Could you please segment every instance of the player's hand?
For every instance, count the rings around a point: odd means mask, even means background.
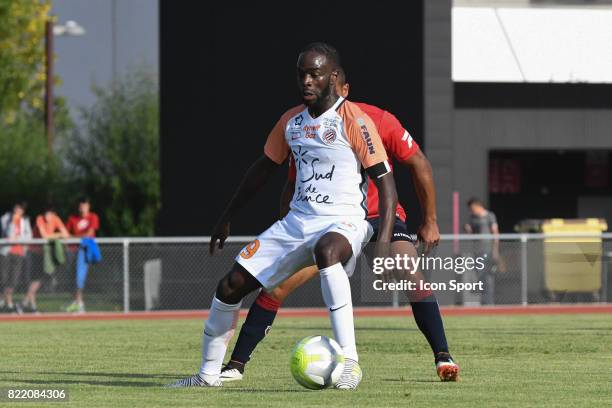
[[[423,254],[427,255],[431,249],[438,245],[440,238],[439,228],[436,222],[429,221],[422,224],[417,231],[417,235],[418,239],[424,246]]]
[[[382,259],[386,258],[390,256],[390,243],[386,242],[379,242],[377,241],[374,248],[374,253],[372,257]],[[393,282],[393,269],[389,270],[388,271],[385,267],[381,275],[383,282]]]
[[[209,251],[212,256],[216,248],[223,249],[224,243],[230,233],[230,222],[226,220],[221,220],[215,227],[212,231]],[[217,241],[219,242],[217,247]]]

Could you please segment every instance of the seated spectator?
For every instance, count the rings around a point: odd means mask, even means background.
[[[0,256],[1,280],[3,291],[3,296],[0,302],[0,311],[6,313],[21,313],[21,309],[13,302],[13,295],[15,287],[17,286],[23,269],[25,257],[28,249],[27,245],[19,244],[3,246],[0,249]],[[25,215],[26,206],[24,202],[15,205],[12,211],[4,214],[0,219],[0,224],[2,228],[2,237],[11,240],[23,240],[32,239],[32,231],[30,221]]]
[[[60,243],[57,249],[51,244],[46,244],[46,248],[42,249],[38,246],[38,250],[32,250],[33,254],[33,266],[31,279],[27,293],[21,304],[21,309],[27,313],[37,313],[37,293],[42,283],[42,279],[52,276],[54,269],[54,263],[63,263],[59,261],[48,258],[57,258],[54,254],[55,250],[64,251]],[[50,205],[47,205],[43,213],[36,218],[36,226],[35,230],[36,236],[44,239],[55,240],[62,238],[69,238],[70,234],[61,219]]]

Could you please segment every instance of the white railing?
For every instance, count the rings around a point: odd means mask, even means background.
[[[450,243],[460,241],[473,241],[498,239],[503,242],[513,242],[520,243],[520,297],[522,305],[528,305],[528,278],[529,274],[528,245],[529,241],[539,241],[552,237],[575,238],[591,238],[596,237],[605,240],[612,240],[612,233],[546,233],[509,233],[496,235],[486,234],[441,234],[441,243]],[[130,312],[130,249],[133,245],[194,244],[210,244],[210,236],[202,236],[200,237],[131,237],[109,238],[104,237],[96,238],[96,242],[101,245],[122,245],[123,282],[123,312]],[[612,252],[603,252],[602,257],[602,302],[607,302],[607,276],[608,264],[612,259]],[[24,245],[41,245],[47,243],[47,239],[14,240],[0,239],[0,247],[3,246],[19,244]],[[248,243],[256,238],[253,236],[231,236],[224,242],[231,243]],[[72,238],[60,240],[66,244],[79,244],[81,239]],[[397,306],[397,301],[395,297],[392,304]]]

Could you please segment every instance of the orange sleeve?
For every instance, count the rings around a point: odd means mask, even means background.
[[[276,163],[281,164],[286,160],[289,152],[289,147],[285,138],[285,131],[288,120],[303,109],[302,105],[289,109],[289,110],[283,114],[268,136],[264,149],[264,154]]]
[[[46,224],[43,216],[39,215],[36,219],[36,225],[38,229],[39,233],[43,238],[46,237],[47,233]]]
[[[55,218],[56,225],[55,228],[60,231],[58,232],[64,232],[61,230],[67,230],[67,229],[60,217],[56,215]]]
[[[388,172],[389,168],[387,155],[383,143],[373,122],[358,106],[348,101],[346,101],[342,106],[339,113],[343,118],[345,132],[349,142],[363,166],[366,169],[382,163]]]

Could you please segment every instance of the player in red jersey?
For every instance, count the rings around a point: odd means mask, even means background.
[[[435,192],[432,170],[429,162],[416,143],[393,114],[375,106],[354,102],[366,114],[371,118],[378,131],[388,156],[410,169],[423,214],[423,222],[417,233],[420,242],[425,245],[425,253],[438,243],[440,237],[436,217]],[[223,369],[221,375],[221,381],[234,381],[242,379],[245,366],[256,346],[268,332],[280,305],[287,296],[300,286],[317,275],[317,267],[313,266],[299,271],[272,291],[268,292],[262,290],[250,310],[239,336],[230,360]],[[460,369],[449,353],[442,320],[436,299],[433,293],[428,291],[408,291],[407,293],[417,325],[428,341],[434,354],[434,359],[438,375],[442,381],[457,381]],[[411,257],[417,256],[416,250],[405,225],[406,212],[398,202],[396,209],[396,218],[391,247],[391,254],[406,254]],[[375,231],[375,237],[378,229],[378,193],[375,185],[370,179],[367,196],[368,220]],[[284,216],[289,210],[288,206],[294,192],[296,172],[293,158],[290,159],[288,180],[281,198],[281,215]],[[342,71],[338,79],[339,86],[338,93],[346,97],[349,86]],[[396,279],[422,280],[423,276],[419,270],[413,276],[408,273],[402,276],[396,275]]]

